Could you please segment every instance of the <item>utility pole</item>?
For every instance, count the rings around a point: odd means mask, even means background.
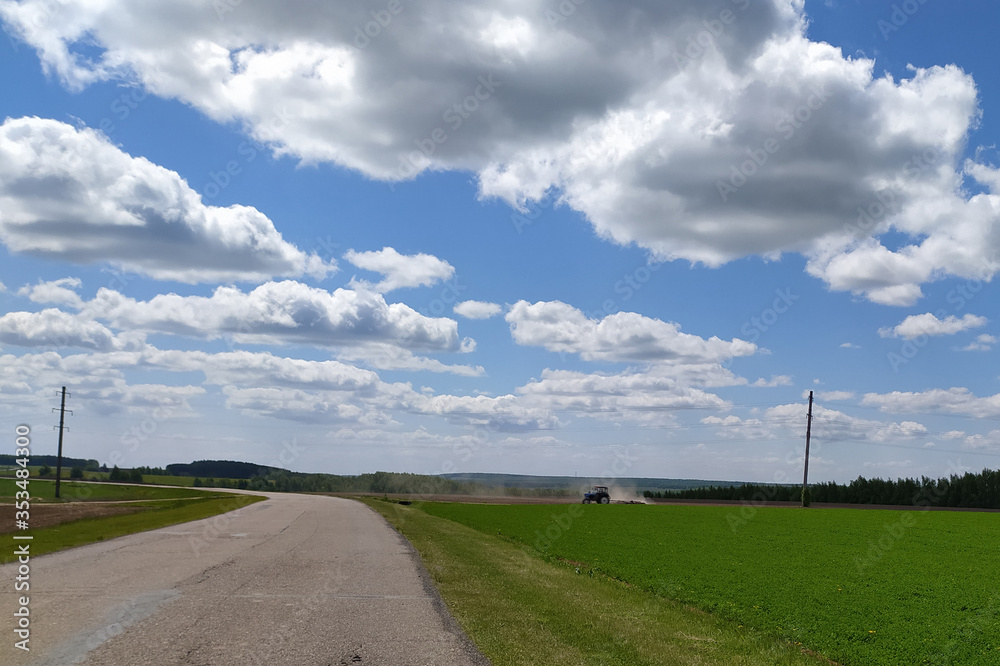
[[[55,494],[55,498],[60,498],[60,486],[62,462],[63,438],[66,396],[66,387],[63,385],[61,393],[60,420],[59,428],[58,449]]]
[[[809,401],[807,421],[806,443],[804,469],[804,473],[802,489],[802,495],[801,499],[803,508],[808,506],[807,499],[807,493],[809,456],[811,433],[812,412],[813,402],[813,391],[809,391]]]

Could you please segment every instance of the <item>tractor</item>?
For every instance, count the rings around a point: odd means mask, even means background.
[[[610,504],[610,497],[607,486],[594,486],[593,490],[584,494],[583,504],[597,503],[604,504]]]

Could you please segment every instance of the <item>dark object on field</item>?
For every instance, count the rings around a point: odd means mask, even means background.
[[[582,503],[587,504],[593,503],[608,504],[610,503],[610,496],[608,492],[608,488],[605,486],[594,486],[594,490],[585,494]]]
[[[401,500],[397,503],[399,504],[408,506],[411,505],[411,501],[407,500]]]

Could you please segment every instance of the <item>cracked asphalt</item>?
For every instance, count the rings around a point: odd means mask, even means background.
[[[13,591],[17,564],[0,566],[0,637],[0,662],[7,664],[132,666],[181,664],[207,666],[270,664],[337,666],[342,664],[466,666],[489,666],[447,612],[411,546],[377,514],[356,501],[321,496],[261,493],[270,499],[223,515],[31,559],[30,600],[31,623],[30,654],[14,648],[14,616],[19,592]]]

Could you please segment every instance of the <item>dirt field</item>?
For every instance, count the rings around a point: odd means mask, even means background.
[[[133,513],[144,510],[143,507],[135,506],[130,503],[106,502],[72,502],[68,503],[33,503],[30,508],[30,513],[29,523],[31,528],[39,528],[48,527],[83,518],[103,517]],[[0,534],[13,532],[17,531],[15,520],[15,506],[11,504],[0,504]]]

